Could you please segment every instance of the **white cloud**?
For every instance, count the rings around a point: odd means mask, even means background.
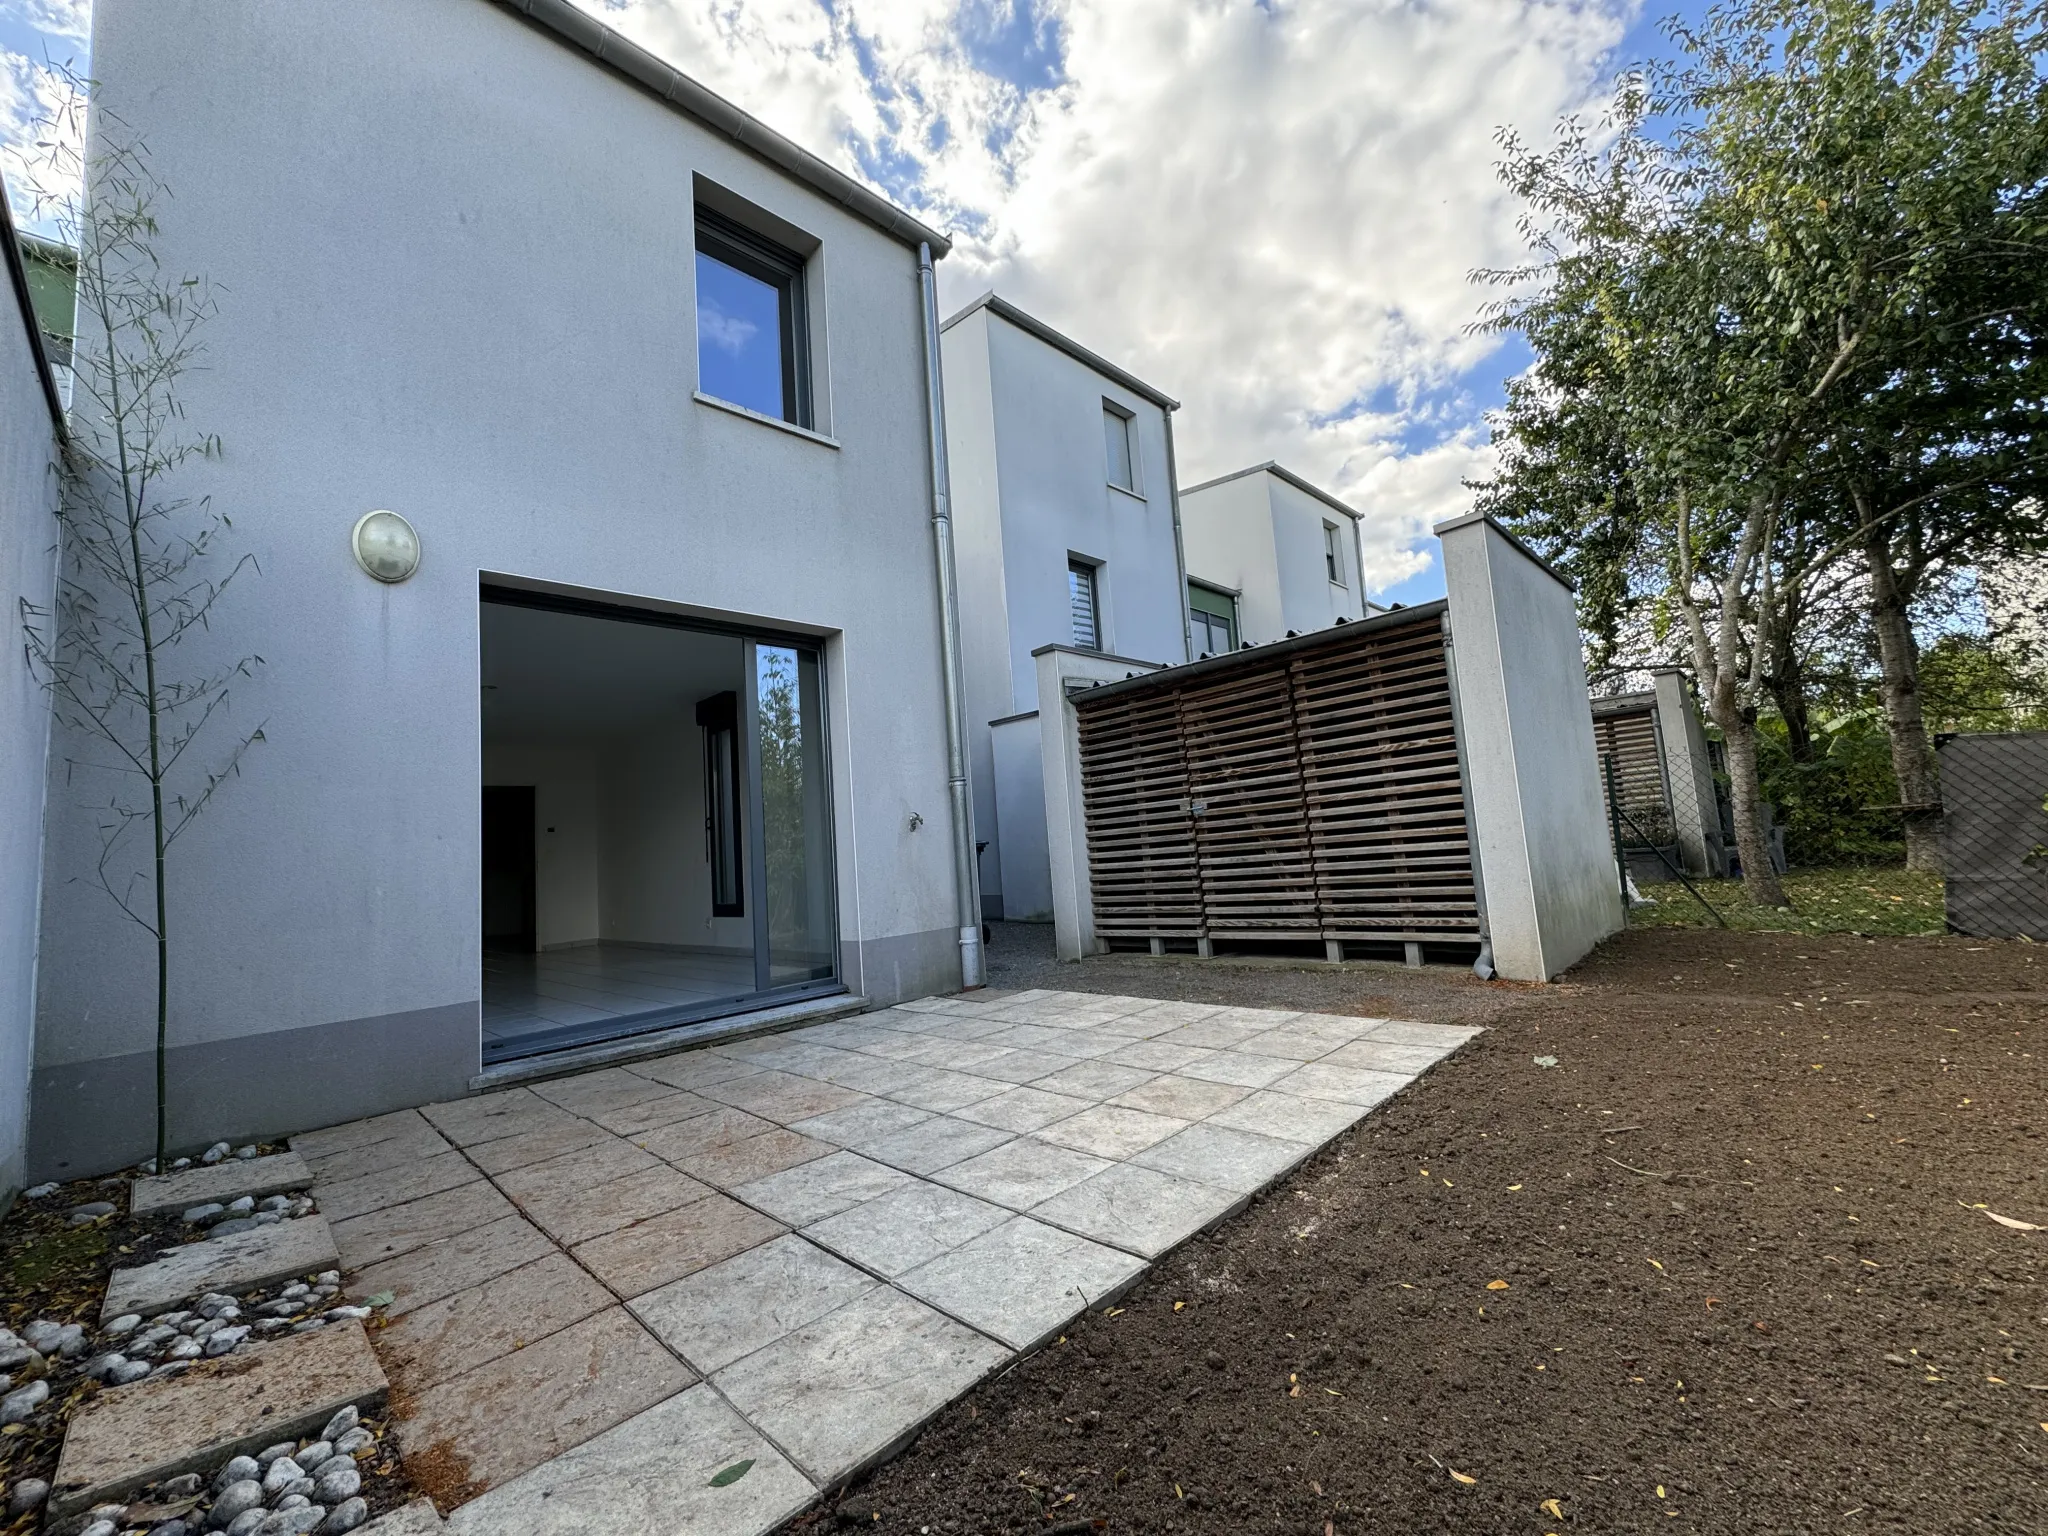
[[[743,351],[747,344],[758,332],[759,327],[747,319],[727,315],[711,300],[700,298],[698,306],[698,328],[700,337],[708,340],[721,350],[737,358]]]
[[[0,50],[0,176],[5,178],[8,200],[18,226],[35,233],[56,234],[59,207],[76,200],[76,175],[82,118],[71,82],[63,73],[15,52]]]
[[[52,43],[51,57],[61,63],[65,56],[62,44],[82,45],[89,39],[91,0],[7,0],[0,7],[0,14],[10,13],[27,27],[47,36]]]
[[[1485,467],[1485,433],[1468,419],[1443,431],[1443,397],[1492,346],[1465,331],[1483,297],[1466,274],[1514,256],[1513,209],[1494,180],[1495,130],[1508,123],[1536,136],[1596,96],[1600,68],[1634,10],[1632,0],[1539,3],[1487,0],[1044,0],[1038,16],[1064,45],[1059,83],[1028,92],[975,67],[951,0],[767,0],[582,0],[597,14],[792,137],[850,169],[881,165],[891,192],[961,238],[940,272],[949,307],[990,286],[1179,397],[1180,469],[1189,482],[1271,456],[1361,505],[1372,585],[1382,587],[1427,563],[1417,538],[1468,503],[1458,482]],[[1007,16],[1009,3],[973,7],[978,20]],[[1397,449],[1404,434],[1432,421],[1409,454]]]

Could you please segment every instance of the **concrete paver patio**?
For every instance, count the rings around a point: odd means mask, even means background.
[[[396,1388],[399,1444],[448,1498],[472,1495],[450,1518],[452,1532],[629,1534],[683,1528],[713,1536],[756,1536],[906,1441],[931,1415],[1008,1361],[1127,1288],[1159,1254],[1225,1216],[1475,1032],[1442,1026],[1033,990],[923,1000],[876,1013],[381,1117],[293,1138],[329,1217],[352,1295],[391,1294],[376,1344]],[[745,1460],[747,1474],[716,1489],[711,1476]]]

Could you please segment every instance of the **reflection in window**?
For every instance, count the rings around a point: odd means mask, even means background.
[[[699,390],[758,413],[807,427],[812,424],[803,258],[702,207],[698,209],[696,266]]]
[[[697,703],[697,719],[705,737],[706,857],[710,865],[714,916],[744,916],[740,828],[742,823],[737,697],[730,690]]]
[[[756,689],[770,986],[830,978],[834,973],[835,929],[820,681],[817,653],[809,650],[762,643],[756,645]]]

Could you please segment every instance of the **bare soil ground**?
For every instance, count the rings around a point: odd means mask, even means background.
[[[1480,983],[1461,972],[1113,958],[1057,968],[1042,930],[1000,929],[991,981],[1480,1023],[1489,1031],[1312,1160],[1242,1216],[1179,1250],[1124,1300],[947,1410],[906,1454],[804,1524],[897,1533],[1148,1531],[1346,1533],[1730,1532],[2040,1533],[2048,1530],[2048,1232],[2002,1225],[1991,1214],[2048,1227],[2048,948],[1971,940],[1662,930],[1627,933],[1551,989]]]

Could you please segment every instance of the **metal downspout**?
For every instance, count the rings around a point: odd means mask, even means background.
[[[963,670],[944,411],[935,275],[929,242],[919,242],[918,261],[925,356],[932,485],[932,522],[938,573],[950,795],[963,989],[984,986],[987,976],[981,937],[981,903],[968,777]]]
[[[1191,661],[1195,658],[1191,633],[1191,616],[1180,504],[1178,494],[1177,469],[1172,409],[1163,411],[1165,430],[1169,499],[1179,579],[1179,598],[1185,659]]]

